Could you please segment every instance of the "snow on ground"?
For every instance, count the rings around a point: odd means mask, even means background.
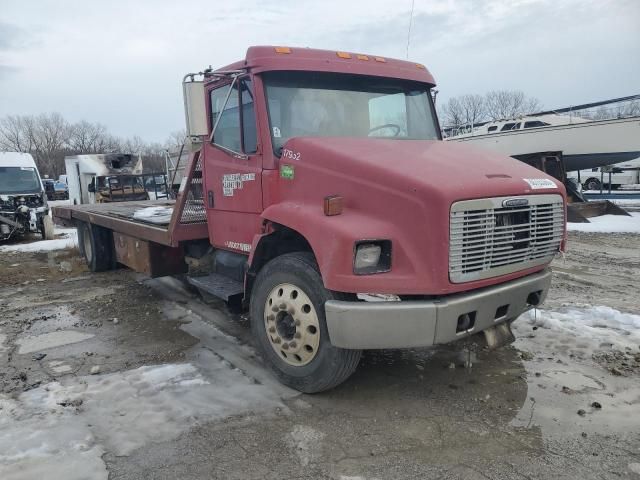
[[[282,405],[275,394],[262,385],[254,383],[240,371],[229,367],[212,355],[207,360],[207,378],[203,377],[197,368],[191,364],[173,364],[150,366],[112,374],[70,378],[62,382],[54,382],[23,393],[16,400],[0,395],[0,478],[7,480],[31,478],[107,479],[107,469],[101,457],[107,451],[119,456],[126,455],[149,442],[160,442],[172,439],[196,424],[243,413],[265,411]]]
[[[173,210],[173,207],[161,206],[153,206],[141,209],[135,210],[133,217],[135,219],[152,223],[163,224],[167,224],[170,222]]]
[[[551,330],[568,336],[578,343],[591,344],[589,348],[614,348],[622,351],[627,347],[637,349],[640,344],[640,315],[624,313],[607,306],[586,306],[580,307],[572,306],[557,310],[548,310],[540,309],[528,311],[521,316],[518,322],[514,322],[514,327],[518,327],[523,322],[535,327]]]
[[[51,200],[47,202],[49,206],[50,207],[61,206],[70,205],[71,203],[72,202],[68,199],[64,200]]]
[[[640,233],[640,212],[630,212],[631,216],[617,215],[606,215],[590,218],[590,223],[568,223],[567,227],[569,231],[608,233]]]
[[[15,344],[19,346],[18,354],[25,354],[47,349],[79,342],[92,338],[95,335],[71,330],[59,330],[57,331],[44,333],[39,335],[33,335],[17,339]]]
[[[25,252],[50,251],[78,247],[76,228],[63,228],[56,226],[54,232],[56,236],[62,235],[62,237],[51,240],[40,240],[28,243],[12,243],[0,245],[0,253],[7,252]]]

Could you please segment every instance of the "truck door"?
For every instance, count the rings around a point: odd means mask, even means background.
[[[204,197],[210,240],[214,246],[244,253],[250,252],[253,235],[260,233],[262,205],[262,156],[259,151],[254,104],[254,94],[251,81],[248,77],[236,80],[230,90],[231,82],[217,87],[210,91],[208,100],[210,128],[217,124],[212,141],[206,143],[204,149]]]

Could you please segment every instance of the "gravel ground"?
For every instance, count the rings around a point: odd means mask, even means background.
[[[301,395],[277,384],[252,350],[246,318],[232,314],[220,302],[205,302],[172,279],[146,280],[127,269],[90,275],[73,250],[43,253],[3,253],[0,260],[0,427],[18,426],[30,419],[3,405],[24,403],[28,395],[55,391],[52,385],[73,386],[112,381],[141,367],[168,364],[192,364],[199,373],[171,401],[173,411],[164,420],[166,428],[134,418],[130,422],[138,430],[148,429],[145,438],[124,451],[107,438],[126,438],[126,427],[118,426],[112,409],[97,410],[99,420],[85,421],[99,402],[72,400],[59,403],[61,423],[80,419],[93,437],[88,447],[100,447],[93,467],[63,476],[53,469],[44,470],[47,478],[169,479],[182,478],[259,479],[268,478],[388,479],[640,478],[640,371],[637,348],[620,350],[610,346],[591,347],[579,339],[516,321],[516,344],[490,353],[472,343],[445,348],[366,352],[356,374],[341,387],[320,395]],[[568,254],[554,262],[554,285],[544,309],[560,309],[567,306],[606,305],[627,313],[640,313],[640,235],[571,233]],[[0,478],[33,478],[34,467],[43,468],[37,453],[20,461],[3,459],[0,451]],[[188,391],[200,382],[208,384],[217,402],[226,402],[223,414],[193,403]],[[252,391],[270,400],[239,406]],[[215,396],[246,384],[231,400]],[[155,396],[142,396],[152,409]]]

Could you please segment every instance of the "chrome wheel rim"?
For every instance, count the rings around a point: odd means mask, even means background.
[[[300,288],[292,284],[284,283],[274,287],[267,297],[264,310],[264,321],[267,337],[271,346],[280,358],[286,363],[292,366],[304,366],[313,360],[317,354],[320,341],[320,327],[317,312],[308,295]]]

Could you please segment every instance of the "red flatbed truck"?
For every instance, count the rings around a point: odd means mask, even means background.
[[[550,262],[566,243],[565,188],[556,179],[509,157],[442,141],[431,93],[436,82],[421,64],[355,53],[263,46],[249,48],[245,59],[223,68],[186,75],[183,82],[187,128],[193,144],[177,200],[54,207],[56,220],[78,227],[80,248],[92,271],[108,270],[120,263],[153,276],[184,274],[197,288],[249,309],[253,334],[264,359],[283,383],[304,392],[317,392],[337,386],[354,372],[363,349],[420,347],[448,343],[483,331],[491,347],[513,340],[509,324],[526,310],[543,303],[551,282]]]

